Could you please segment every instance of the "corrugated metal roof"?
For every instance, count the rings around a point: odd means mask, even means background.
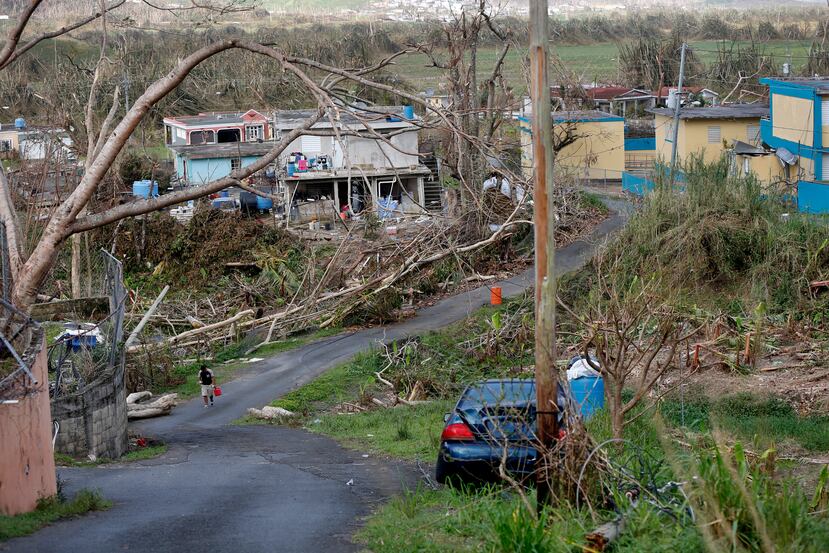
[[[349,126],[356,125],[362,125],[363,121],[374,126],[380,125],[387,126],[393,125],[403,127],[412,125],[403,119],[404,106],[375,106],[359,110],[351,110],[343,108],[339,112],[339,120],[341,124]],[[275,126],[279,129],[291,129],[299,126],[318,113],[316,109],[306,109],[304,110],[280,110],[275,112]],[[322,128],[331,126],[329,119],[324,115],[313,128]]]
[[[731,104],[733,105],[701,107],[682,108],[680,112],[680,119],[686,120],[701,119],[728,119],[761,118],[769,116],[769,106],[760,104]],[[670,108],[654,108],[646,111],[655,114],[670,117],[674,116],[674,110]]]

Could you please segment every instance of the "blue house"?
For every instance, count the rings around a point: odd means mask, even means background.
[[[762,142],[774,149],[781,162],[782,177],[788,182],[797,183],[797,199],[799,211],[811,213],[829,213],[829,78],[780,79],[766,78],[759,81],[769,87],[770,103],[770,116],[760,121]]]
[[[228,176],[232,171],[251,164],[270,151],[273,146],[272,142],[233,142],[213,144],[170,146],[175,154],[175,166],[176,174],[182,179],[191,184],[202,184]]]

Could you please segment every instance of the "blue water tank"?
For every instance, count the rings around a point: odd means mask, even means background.
[[[26,123],[24,118],[20,117],[19,117],[17,118],[16,118],[14,123],[16,129],[22,129],[26,128]]]
[[[414,119],[414,109],[412,105],[407,105],[403,106],[403,114],[405,118],[410,120]]]
[[[589,419],[594,413],[604,407],[604,385],[602,377],[582,377],[569,381],[569,384],[573,401],[578,405],[582,416],[585,420]]]
[[[264,211],[269,210],[273,208],[273,201],[270,199],[257,196],[256,200],[257,208]]]
[[[134,196],[143,198],[156,197],[159,195],[158,188],[158,182],[149,180],[141,180],[137,181],[134,181],[132,191]]]

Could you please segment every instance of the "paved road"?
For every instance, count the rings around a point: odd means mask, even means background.
[[[212,553],[331,552],[360,550],[349,540],[363,515],[367,515],[378,502],[415,483],[419,474],[410,465],[385,461],[342,448],[332,440],[297,429],[265,426],[229,426],[230,422],[243,415],[248,407],[262,406],[382,340],[392,340],[438,328],[460,320],[489,301],[489,289],[484,287],[442,300],[402,323],[344,334],[322,340],[251,365],[239,379],[221,385],[225,393],[213,408],[203,409],[200,398],[178,406],[173,415],[132,424],[133,430],[165,440],[171,451],[157,459],[130,464],[85,468],[60,468],[59,474],[69,495],[82,488],[98,489],[115,504],[110,510],[58,523],[31,536],[0,544],[1,551],[54,553],[59,552],[108,553],[121,551],[157,553],[204,550]],[[597,242],[622,226],[628,207],[626,203],[609,200],[610,207],[618,211],[586,238],[556,252],[557,271],[563,273],[578,268],[591,253]],[[531,269],[499,284],[507,297],[523,292],[533,282]]]

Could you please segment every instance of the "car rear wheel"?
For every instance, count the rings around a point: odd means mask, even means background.
[[[436,465],[435,472],[436,481],[441,484],[449,486],[460,486],[463,482],[462,476],[457,472],[456,468],[452,463],[448,462],[439,453]]]

